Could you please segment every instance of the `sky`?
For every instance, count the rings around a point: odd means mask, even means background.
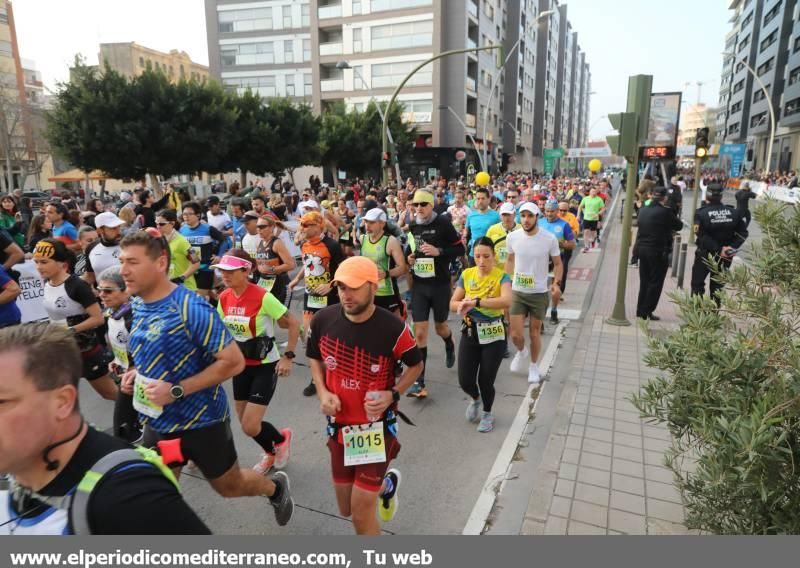
[[[696,82],[703,82],[700,101],[714,106],[717,102],[725,34],[730,30],[728,5],[731,0],[673,0],[667,3],[650,0],[567,0],[567,16],[578,35],[579,46],[586,52],[592,75],[592,95],[589,124],[589,139],[601,138],[613,130],[604,116],[610,113],[626,111],[627,77],[637,74],[653,74],[653,92],[684,91],[684,100],[694,104],[698,95]],[[22,56],[35,62],[49,88],[68,78],[68,69],[76,53],[82,53],[90,64],[96,63],[99,43],[132,41],[163,51],[174,49],[186,51],[195,62],[208,64],[204,0],[13,0],[18,39]]]

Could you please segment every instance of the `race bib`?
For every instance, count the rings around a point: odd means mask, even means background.
[[[375,463],[381,463],[386,461],[385,443],[383,425],[383,421],[365,425],[346,426],[342,428],[342,438],[344,446],[344,466],[351,466]]]
[[[515,278],[515,284],[518,288],[529,289],[535,289],[535,277],[531,274],[515,273],[514,280]]]
[[[157,418],[163,413],[163,407],[156,405],[148,399],[145,393],[145,387],[150,384],[158,381],[147,378],[137,373],[134,385],[133,406],[138,412],[152,418]]]
[[[326,307],[328,304],[328,300],[327,296],[317,296],[309,295],[307,304],[309,309],[320,309]]]
[[[507,249],[505,247],[501,248],[497,251],[497,258],[499,262],[504,263],[505,263],[508,258],[508,253]]]
[[[425,258],[417,258],[414,265],[414,272],[418,277],[423,278],[431,278],[435,276],[435,270],[434,259],[431,257],[427,257]]]
[[[223,321],[234,337],[235,341],[245,341],[253,337],[253,334],[250,327],[250,318],[245,316],[238,316],[228,315],[224,317]]]
[[[120,346],[113,343],[111,344],[112,352],[118,365],[126,369],[129,367],[129,362],[127,350],[124,346]]]
[[[261,277],[258,282],[258,286],[264,289],[269,292],[271,291],[275,283],[276,278],[265,278]]]
[[[479,344],[484,345],[503,340],[505,339],[505,329],[502,321],[496,321],[492,322],[478,322],[476,327],[478,336]]]

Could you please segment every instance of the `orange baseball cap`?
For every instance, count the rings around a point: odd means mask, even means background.
[[[369,282],[376,284],[379,282],[377,265],[365,256],[355,256],[347,259],[340,264],[334,276],[333,284],[343,283],[350,288],[358,288]]]
[[[324,225],[324,218],[320,212],[316,211],[310,211],[302,216],[300,222],[302,226],[313,225]]]

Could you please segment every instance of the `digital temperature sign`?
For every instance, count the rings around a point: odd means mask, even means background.
[[[648,160],[651,159],[673,159],[675,156],[675,146],[645,146],[640,149],[640,159]]]

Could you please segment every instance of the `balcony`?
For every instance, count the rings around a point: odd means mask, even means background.
[[[324,79],[320,81],[320,88],[322,92],[344,91],[344,83],[343,79]]]
[[[318,10],[318,17],[320,20],[327,19],[338,18],[342,17],[342,8],[341,4],[331,4],[333,5],[320,6]]]
[[[321,43],[319,46],[319,52],[320,56],[335,55],[339,55],[343,54],[343,42],[334,42],[332,43]]]
[[[477,43],[468,37],[467,36],[466,43],[466,49],[477,49]]]
[[[474,2],[473,0],[468,0],[467,3],[467,8],[468,14],[472,16],[477,19],[479,19],[478,12],[478,7]]]
[[[476,116],[472,114],[465,114],[465,122],[466,126],[471,128],[475,128],[477,123]]]
[[[468,77],[466,79],[466,89],[469,91],[473,92],[477,92],[476,85],[476,81],[474,78]]]

